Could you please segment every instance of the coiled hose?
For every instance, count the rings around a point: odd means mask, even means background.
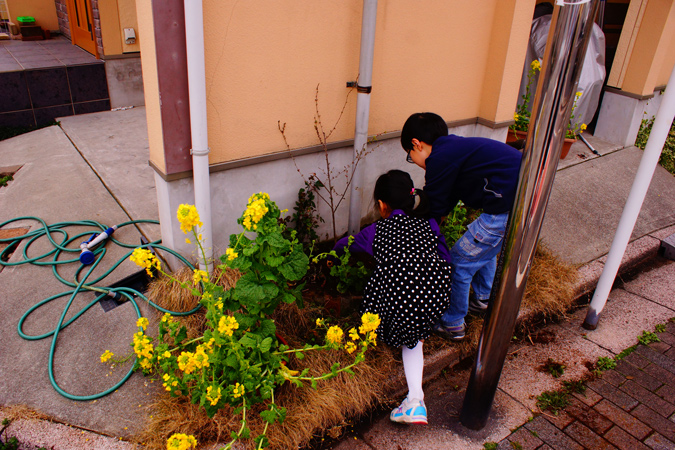
[[[32,216],[22,216],[0,223],[0,229],[11,223],[26,220],[38,221],[41,227],[21,236],[12,238],[0,239],[0,243],[8,243],[7,247],[0,252],[0,266],[16,266],[24,264],[31,264],[43,266],[51,266],[54,276],[62,283],[71,289],[44,299],[33,306],[24,313],[18,323],[17,332],[25,340],[39,340],[52,337],[48,366],[50,383],[58,393],[71,400],[86,401],[97,399],[112,393],[126,382],[133,373],[133,366],[121,380],[110,388],[96,394],[83,396],[70,394],[60,387],[54,378],[54,353],[59,332],[70,325],[89,309],[106,296],[118,294],[131,302],[136,312],[137,318],[142,316],[135,297],[139,297],[161,312],[182,316],[193,314],[200,309],[201,304],[187,312],[171,311],[161,307],[148,299],[142,292],[128,287],[102,287],[97,285],[109,275],[139,247],[145,248],[150,247],[160,249],[176,257],[193,270],[193,265],[182,256],[171,249],[160,245],[161,240],[139,245],[130,245],[118,241],[111,236],[107,239],[121,247],[131,249],[109,269],[96,279],[87,282],[89,277],[104,257],[107,250],[103,244],[94,250],[95,260],[90,267],[81,264],[79,258],[59,260],[61,253],[79,253],[81,248],[67,248],[68,245],[94,233],[100,233],[109,228],[98,222],[91,220],[64,222],[47,225],[42,219]],[[39,335],[28,335],[22,331],[25,320],[36,310],[52,301],[62,297],[69,297],[64,309],[55,328],[49,332]],[[85,291],[93,291],[101,294],[64,323],[65,318],[72,303],[77,295]],[[45,236],[54,248],[40,256],[28,257],[28,250],[32,243]],[[74,263],[81,265],[76,271],[74,283],[65,279],[58,273],[57,266]],[[27,240],[22,253],[23,259],[17,262],[6,262],[7,257],[23,240]],[[65,229],[72,226],[89,227],[95,230],[79,233],[70,237]],[[158,224],[157,220],[133,220],[119,224],[118,229],[125,226],[143,223]],[[63,237],[58,244],[54,238],[55,233]]]

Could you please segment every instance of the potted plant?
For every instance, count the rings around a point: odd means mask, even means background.
[[[509,128],[506,142],[513,142],[522,139],[526,139],[530,121],[530,114],[529,104],[531,96],[531,87],[534,76],[540,71],[541,67],[538,60],[533,60],[530,65],[530,69],[528,72],[528,82],[521,102],[517,107],[514,117],[514,122]],[[576,141],[576,136],[582,133],[586,128],[586,124],[582,123],[577,123],[575,119],[575,112],[578,100],[581,96],[583,92],[576,92],[574,102],[567,128],[560,158],[563,159],[567,156],[571,147]]]
[[[522,96],[522,102],[517,105],[516,111],[514,114],[514,123],[509,127],[509,131],[507,134],[507,142],[512,142],[517,140],[526,138],[529,126],[530,118],[530,108],[529,104],[531,97],[531,86],[535,75],[540,71],[541,67],[539,60],[533,60],[530,65],[530,68],[528,72],[528,83],[527,81],[525,92]]]

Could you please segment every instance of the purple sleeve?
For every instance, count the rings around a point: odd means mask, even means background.
[[[373,255],[372,246],[376,229],[376,222],[363,229],[356,235],[354,237],[354,241],[350,249],[350,253],[363,252]],[[348,244],[349,235],[338,241],[333,248],[339,256],[344,253],[344,249]]]
[[[439,237],[438,244],[438,253],[440,257],[449,263],[451,263],[451,258],[450,254],[444,235],[440,232],[440,228],[436,220],[432,218],[429,222],[434,233]]]

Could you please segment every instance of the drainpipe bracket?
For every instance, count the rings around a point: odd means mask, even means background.
[[[370,94],[372,90],[372,86],[362,86],[357,84],[356,88],[358,93],[363,93]]]
[[[202,150],[190,149],[190,154],[194,156],[204,156],[209,154],[210,152],[210,147],[205,148],[207,149]]]

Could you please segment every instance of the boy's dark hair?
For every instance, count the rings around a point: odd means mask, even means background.
[[[412,114],[406,121],[401,132],[401,145],[407,152],[413,148],[412,139],[417,139],[421,142],[431,145],[435,142],[437,138],[448,135],[448,127],[446,122],[437,114],[429,112]]]
[[[413,181],[408,173],[400,170],[392,170],[378,177],[375,185],[374,192],[374,198],[376,202],[380,200],[389,206],[392,210],[397,209],[403,210],[407,215],[411,216],[422,217],[428,215],[429,211],[429,204],[427,194],[421,189],[414,189]],[[419,195],[420,201],[417,207],[415,207],[415,195]]]

